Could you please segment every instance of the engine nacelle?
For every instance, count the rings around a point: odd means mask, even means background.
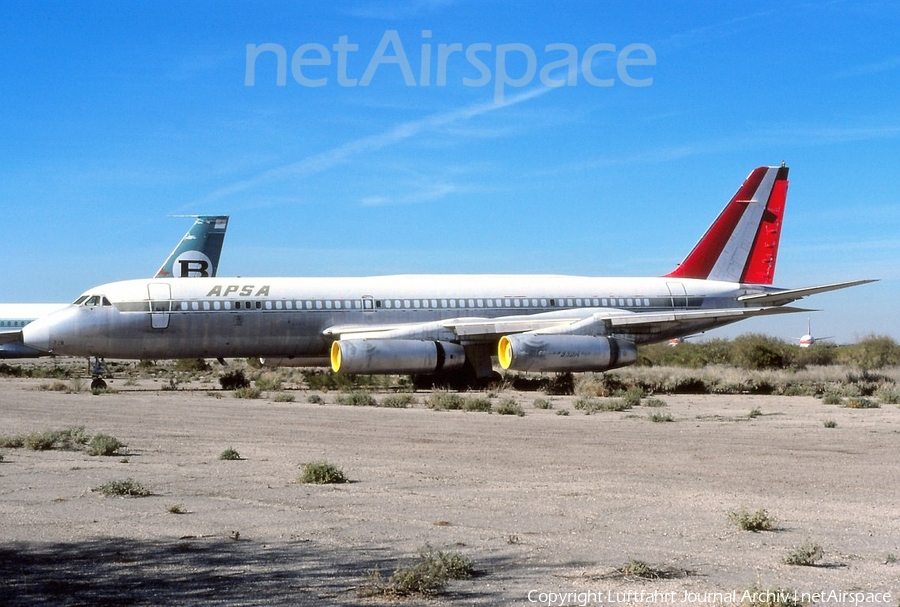
[[[331,367],[335,372],[373,374],[430,374],[461,368],[465,362],[465,351],[461,345],[448,342],[436,341],[392,339],[350,339],[334,341],[331,350]]]
[[[637,348],[633,342],[615,338],[580,335],[563,335],[528,333],[505,336],[500,339],[498,347],[498,358],[502,368],[520,371],[557,372],[604,371],[633,364],[637,359]]]

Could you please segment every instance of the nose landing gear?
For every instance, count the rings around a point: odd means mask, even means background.
[[[104,359],[98,357],[94,357],[94,361],[92,365],[89,358],[90,371],[92,377],[91,386],[91,390],[105,390],[107,385],[103,378],[104,375],[108,375],[108,369]]]

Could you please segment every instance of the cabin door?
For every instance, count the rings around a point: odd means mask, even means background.
[[[667,282],[666,284],[670,294],[673,309],[683,309],[687,308],[687,294],[683,283]]]
[[[162,283],[149,283],[148,288],[151,324],[151,328],[156,329],[164,329],[168,328],[171,308],[171,290],[170,285]]]

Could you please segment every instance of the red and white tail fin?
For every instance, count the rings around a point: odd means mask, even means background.
[[[788,167],[760,167],[752,171],[737,192],[684,261],[675,270],[664,276],[675,278],[693,278],[757,284],[772,284],[774,275],[788,184]]]

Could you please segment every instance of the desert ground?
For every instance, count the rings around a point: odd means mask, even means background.
[[[271,394],[243,400],[212,386],[164,391],[165,382],[112,380],[109,393],[46,391],[47,379],[1,379],[0,384],[0,436],[82,426],[87,434],[110,434],[128,445],[118,456],[92,456],[78,450],[0,449],[0,604],[7,605],[507,605],[647,605],[730,604],[747,589],[787,589],[815,595],[813,604],[898,606],[900,584],[900,409],[894,404],[875,409],[840,408],[810,397],[657,395],[666,407],[586,414],[573,408],[574,397],[551,397],[552,409],[532,408],[540,393],[504,392],[522,406],[525,416],[431,410],[421,403],[402,409],[341,406],[326,392],[322,404],[308,403],[309,391],[291,391],[294,402],[280,402]],[[450,582],[443,594],[427,597],[360,597],[358,592],[375,567],[385,574],[414,561],[425,547],[462,554],[474,564],[474,576]],[[298,483],[303,463],[324,460],[342,469],[351,482],[332,486]],[[775,531],[752,532],[739,529],[728,513],[766,509],[776,520]],[[152,491],[148,497],[104,497],[96,488],[128,477]],[[811,541],[825,550],[817,566],[788,565],[782,561],[791,550]],[[655,572],[647,579],[621,573],[631,560],[642,560]],[[237,462],[218,459],[227,447],[241,454]],[[654,423],[648,416],[661,410],[674,420]]]

